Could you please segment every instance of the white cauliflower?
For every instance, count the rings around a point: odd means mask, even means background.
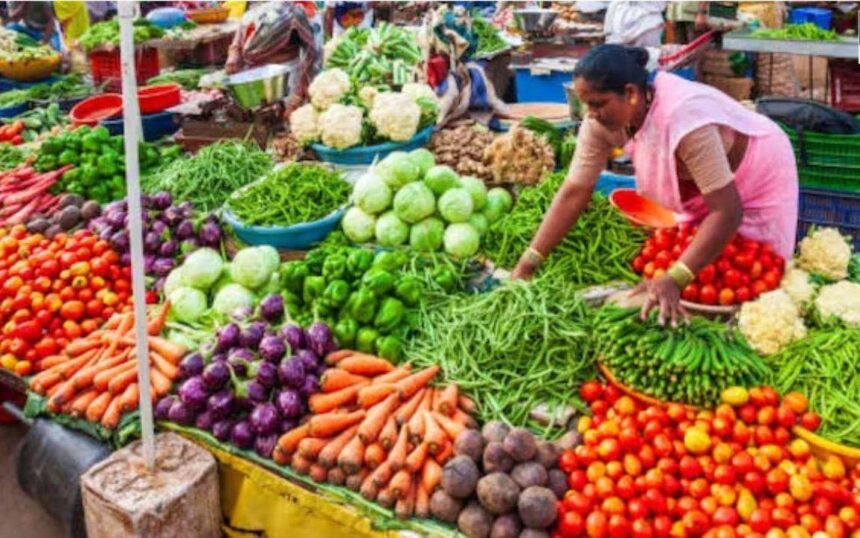
[[[792,342],[805,337],[807,331],[798,309],[786,291],[780,289],[763,294],[758,299],[743,304],[738,317],[738,327],[750,345],[759,353],[763,355],[773,355]]]
[[[292,133],[300,143],[305,144],[313,143],[318,141],[320,136],[319,119],[319,113],[312,104],[306,104],[295,110],[289,116],[290,129]]]
[[[815,301],[815,305],[819,313],[825,320],[832,317],[837,318],[846,325],[852,327],[860,327],[860,284],[847,281],[842,281],[835,284],[824,286]]]
[[[392,92],[378,94],[374,100],[369,116],[371,121],[380,135],[393,141],[408,141],[415,135],[421,118],[421,110],[412,97],[401,93]]]
[[[349,105],[334,104],[320,114],[318,123],[322,142],[327,146],[338,149],[343,149],[360,144],[362,135],[362,124],[363,112],[361,108]]]
[[[360,89],[358,95],[360,101],[368,110],[372,108],[375,99],[379,92],[377,88],[372,86],[365,86]]]
[[[428,99],[434,103],[438,104],[439,100],[436,94],[432,88],[426,84],[411,82],[406,84],[402,88],[401,93],[409,96],[416,101],[420,98],[424,98]]]
[[[314,106],[320,110],[325,110],[342,99],[351,90],[351,83],[348,74],[341,69],[335,68],[323,71],[317,75],[311,83],[308,89],[311,102]]]
[[[812,273],[818,274],[831,280],[841,280],[847,276],[847,271],[851,256],[851,247],[836,228],[822,228],[804,238],[800,243],[798,261],[800,267]]]
[[[815,287],[810,280],[809,274],[805,271],[794,266],[791,262],[787,267],[780,286],[785,290],[798,307],[803,308],[809,305],[814,297],[815,293]]]

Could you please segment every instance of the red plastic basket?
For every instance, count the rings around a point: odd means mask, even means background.
[[[118,48],[110,50],[98,50],[90,53],[90,65],[94,84],[99,85],[106,82],[106,91],[121,91],[121,67],[120,52]],[[160,69],[157,49],[150,47],[137,47],[135,55],[135,67],[138,84],[144,84],[150,78],[157,76]]]
[[[117,116],[121,113],[123,106],[122,96],[119,94],[109,93],[105,93],[85,99],[76,105],[70,110],[69,117],[75,125],[83,125],[96,126],[99,121]]]
[[[855,112],[860,111],[860,65],[851,61],[843,62],[832,61],[830,65],[830,89],[831,107],[848,112]]]
[[[148,86],[139,89],[138,94],[140,110],[140,114],[151,114],[163,111],[179,104],[181,100],[181,96],[180,92],[181,88],[180,84],[171,83],[167,84]]]

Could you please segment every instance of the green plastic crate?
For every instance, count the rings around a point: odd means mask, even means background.
[[[832,167],[804,166],[798,164],[798,174],[800,186],[804,188],[822,189],[838,191],[848,193],[860,193],[860,171],[853,169],[848,169]]]
[[[789,137],[795,152],[798,166],[826,167],[835,168],[848,168],[855,169],[854,174],[860,176],[860,135],[840,135],[811,132],[804,132],[802,136],[787,126],[781,125]]]

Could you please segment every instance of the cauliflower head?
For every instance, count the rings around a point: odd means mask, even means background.
[[[315,107],[321,110],[325,110],[342,99],[351,90],[351,83],[348,74],[341,69],[335,68],[323,71],[317,75],[311,83],[308,89],[311,102]]]
[[[421,110],[413,98],[402,93],[379,93],[375,98],[369,116],[371,121],[380,135],[393,141],[408,141],[415,135],[421,118]]]
[[[327,146],[338,149],[343,149],[360,144],[362,136],[362,123],[363,113],[361,108],[349,105],[333,104],[319,116],[319,125],[321,140]]]
[[[842,281],[831,285],[824,286],[815,300],[815,305],[818,311],[824,319],[835,317],[848,326],[860,328],[860,284],[847,281]]]
[[[811,304],[815,294],[816,289],[810,280],[809,274],[805,271],[794,266],[794,264],[788,264],[780,286],[791,298],[798,307],[803,308]]]
[[[358,95],[360,102],[368,109],[372,109],[374,101],[379,92],[377,88],[372,86],[365,86],[360,89]]]
[[[291,113],[289,117],[290,129],[293,134],[300,143],[305,144],[313,143],[318,141],[320,136],[319,119],[319,113],[313,105],[309,104],[305,104]]]
[[[406,84],[402,88],[401,93],[409,96],[416,101],[420,98],[426,98],[433,102],[438,104],[439,100],[433,89],[428,84],[411,82]]]
[[[837,229],[833,228],[822,228],[804,238],[800,243],[799,250],[798,263],[801,268],[813,273],[819,274],[831,280],[840,280],[846,278],[851,255],[851,248]]]
[[[805,337],[807,331],[802,318],[798,309],[786,291],[779,289],[761,295],[757,300],[745,303],[741,308],[738,318],[738,327],[750,345],[759,353],[763,355],[771,355],[776,353],[792,342]]]

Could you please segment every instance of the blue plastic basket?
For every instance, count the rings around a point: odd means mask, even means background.
[[[531,102],[543,102],[566,103],[568,99],[563,84],[571,82],[572,73],[564,71],[552,71],[547,74],[533,74],[530,67],[517,67],[515,71],[515,83],[516,99],[518,103]]]
[[[223,212],[223,218],[230,225],[241,240],[251,245],[269,245],[278,248],[297,250],[305,250],[325,239],[335,228],[339,223],[345,212],[345,208],[340,208],[322,219],[316,221],[284,227],[249,226],[242,223],[227,208]]]
[[[352,165],[371,164],[377,159],[381,160],[394,151],[409,151],[427,145],[433,133],[433,125],[420,131],[410,140],[406,142],[390,142],[369,146],[360,146],[339,150],[320,144],[311,144],[312,148],[321,161],[331,163],[345,165]]]
[[[179,129],[179,115],[174,113],[166,111],[142,116],[143,137],[147,141],[153,141],[174,133]],[[124,131],[124,119],[121,117],[117,119],[103,120],[99,123],[107,128],[111,135],[121,135]]]
[[[0,92],[3,92],[18,89],[25,89],[40,84],[51,84],[60,80],[60,77],[56,75],[52,75],[45,79],[34,81],[26,82],[0,77]]]
[[[809,7],[798,8],[792,9],[790,15],[790,23],[797,24],[812,23],[821,28],[827,30],[831,29],[832,23],[832,11],[828,9]]]
[[[845,235],[851,236],[855,251],[860,251],[860,194],[853,194],[835,191],[800,189],[797,235],[798,240],[806,236],[808,229],[813,225],[821,227],[836,227]]]
[[[607,196],[617,189],[635,189],[635,177],[626,175],[617,174],[607,171],[602,171],[596,185],[596,191]]]
[[[25,102],[23,103],[3,108],[0,108],[0,118],[9,118],[14,117],[22,113],[27,111],[29,107],[29,103]]]

